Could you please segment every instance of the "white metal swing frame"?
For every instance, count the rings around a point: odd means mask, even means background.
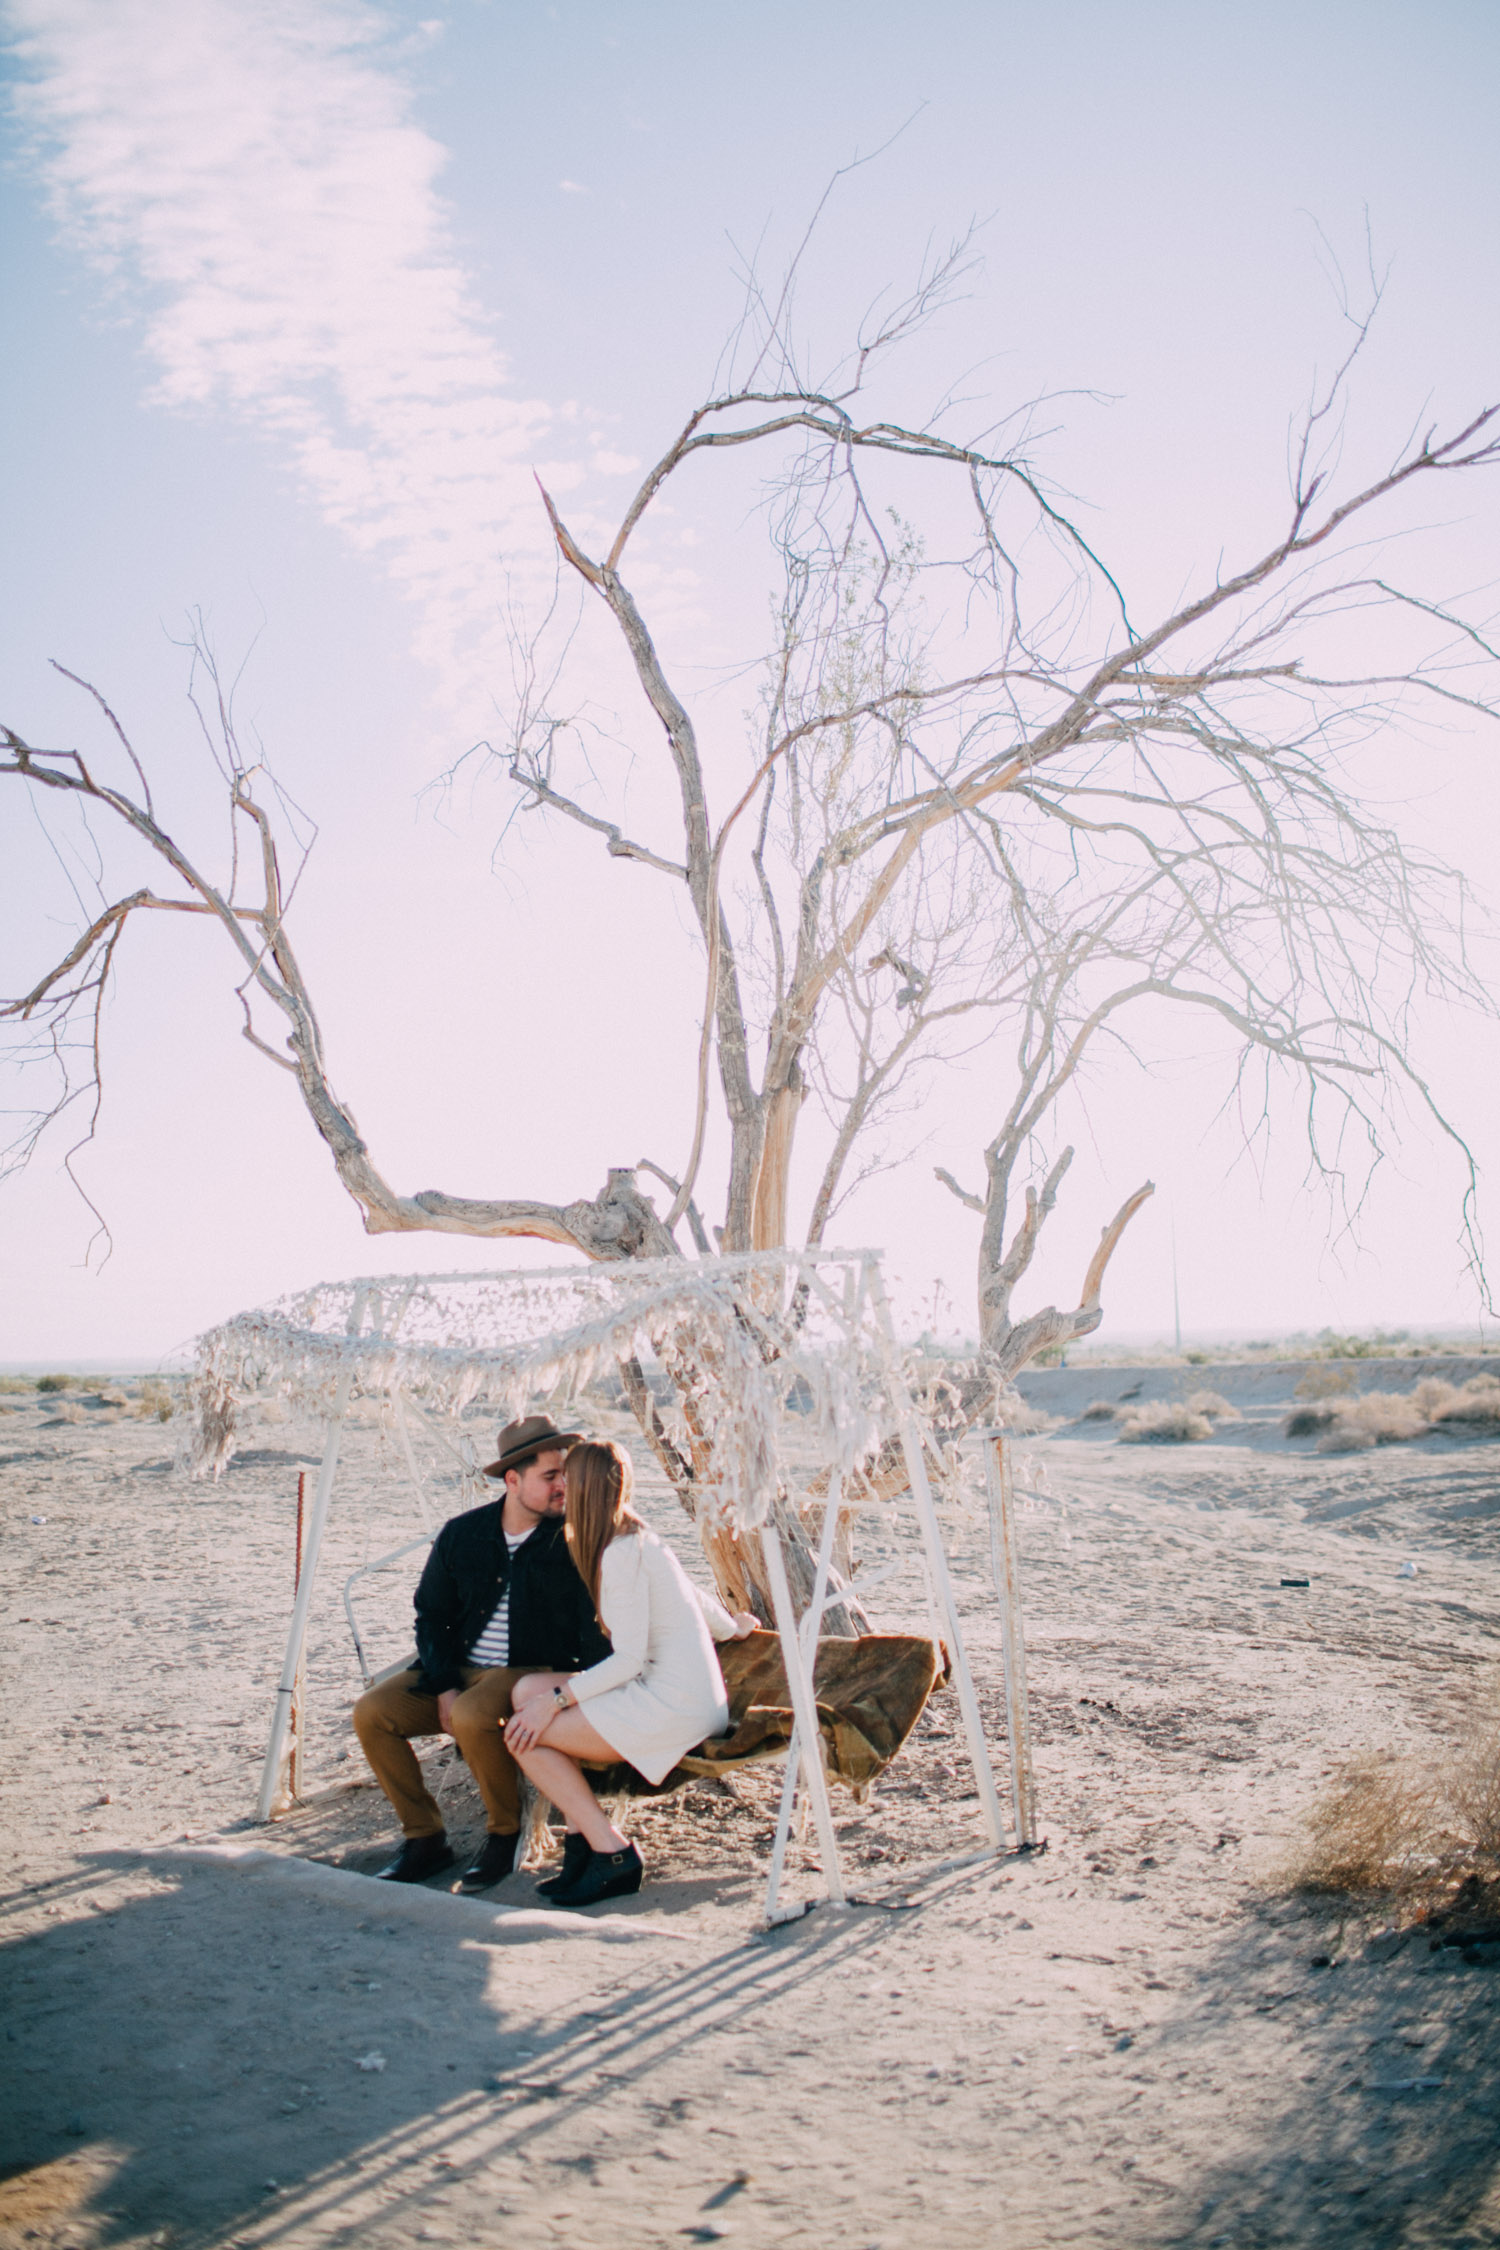
[[[200,1380],[219,1408],[260,1379],[316,1397],[326,1419],[325,1437],[263,1768],[256,1817],[267,1822],[283,1795],[294,1703],[353,1385],[384,1393],[397,1409],[397,1427],[426,1523],[425,1496],[406,1428],[403,1393],[439,1375],[450,1405],[485,1397],[513,1412],[635,1348],[636,1339],[670,1339],[674,1304],[720,1292],[717,1318],[743,1328],[758,1296],[791,1291],[804,1308],[812,1303],[843,1349],[842,1370],[860,1365],[879,1379],[886,1429],[902,1448],[936,1622],[948,1649],[989,1848],[1006,1849],[1008,1838],[911,1393],[900,1366],[878,1252],[780,1251],[714,1259],[484,1274],[383,1277],[330,1286],[267,1313],[244,1315],[201,1341]],[[788,1841],[801,1804],[812,1814],[829,1902],[847,1902],[816,1712],[814,1673],[819,1624],[829,1598],[833,1546],[851,1460],[831,1459],[813,1594],[799,1629],[780,1542],[769,1519],[777,1479],[773,1455],[759,1460],[759,1490],[739,1492],[730,1520],[759,1531],[795,1720],[763,1907],[768,1923],[804,1910],[781,1908]],[[589,1319],[528,1346],[496,1349],[448,1337],[440,1345],[402,1337],[407,1308],[425,1292],[514,1288],[518,1297],[549,1284],[584,1293],[596,1283]],[[1023,1649],[1005,1464],[986,1446],[998,1590],[1001,1598],[1016,1842],[1033,1840]],[[343,1336],[316,1322],[322,1306],[348,1298]],[[825,1432],[839,1428],[837,1399],[822,1400]]]

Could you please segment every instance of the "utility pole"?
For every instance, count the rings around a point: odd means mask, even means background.
[[[1175,1205],[1170,1220],[1174,1317],[1174,1352],[1181,1356],[1182,1346],[1176,1236],[1175,1231]]]

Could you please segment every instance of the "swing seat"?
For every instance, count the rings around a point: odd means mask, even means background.
[[[819,1640],[814,1668],[814,1689],[828,1772],[862,1794],[892,1760],[910,1734],[935,1687],[949,1678],[948,1655],[942,1644],[924,1635],[877,1635]],[[741,1765],[786,1755],[795,1722],[779,1636],[759,1629],[742,1640],[719,1644],[718,1652],[730,1706],[730,1727],[688,1752],[659,1784],[651,1784],[624,1763],[590,1771],[601,1792],[648,1796],[666,1795],[694,1780],[712,1777]]]

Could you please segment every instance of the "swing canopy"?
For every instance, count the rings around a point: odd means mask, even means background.
[[[408,1400],[435,1417],[456,1419],[475,1404],[491,1407],[502,1420],[577,1398],[600,1376],[617,1382],[621,1364],[652,1357],[670,1377],[670,1395],[656,1400],[665,1438],[686,1458],[712,1462],[699,1502],[711,1517],[748,1531],[764,1524],[779,1486],[806,1475],[782,1457],[793,1434],[801,1464],[814,1455],[823,1474],[843,1481],[894,1433],[900,1409],[878,1253],[781,1251],[699,1260],[661,1259],[505,1273],[393,1276],[323,1284],[235,1317],[200,1338],[193,1384],[195,1473],[219,1475],[235,1454],[240,1403],[267,1390],[322,1421],[335,1420],[354,1385],[364,1396]]]

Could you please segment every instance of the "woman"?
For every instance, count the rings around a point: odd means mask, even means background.
[[[557,1904],[576,1907],[639,1890],[644,1872],[639,1852],[601,1810],[580,1764],[627,1761],[653,1783],[660,1782],[684,1753],[728,1724],[728,1703],[713,1641],[745,1637],[757,1624],[749,1614],[734,1615],[692,1585],[673,1554],[631,1510],[632,1470],[628,1456],[613,1442],[583,1441],[569,1452],[566,1471],[566,1535],[573,1559],[613,1645],[613,1654],[579,1674],[531,1673],[516,1681],[506,1742],[524,1772],[563,1815],[569,1828],[561,1877],[542,1887]]]

